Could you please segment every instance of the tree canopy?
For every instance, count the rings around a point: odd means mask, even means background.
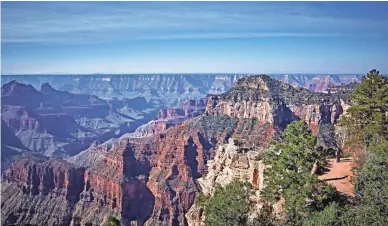
[[[312,135],[304,121],[295,121],[286,127],[282,135],[283,142],[277,144],[274,152],[269,152],[265,158],[265,163],[271,166],[265,172],[265,180],[266,186],[262,192],[264,200],[274,204],[282,196],[285,200],[285,210],[286,220],[291,224],[296,224],[300,225],[302,221],[311,211],[324,208],[323,202],[329,198],[331,194],[335,192],[333,188],[318,180],[317,176],[311,173],[313,167],[315,162],[321,162],[325,160],[325,154],[315,149],[316,137]]]
[[[381,136],[388,140],[388,79],[382,75],[377,70],[373,69],[367,75],[362,78],[362,82],[353,90],[350,98],[351,106],[348,110],[346,115],[342,118],[341,123],[343,125],[348,129],[348,133],[353,135],[349,140],[349,143],[357,143],[361,142],[365,145],[368,146],[373,139],[377,136]]]
[[[341,123],[351,135],[348,143],[352,146],[359,145],[365,154],[356,156],[357,159],[362,159],[356,167],[355,189],[356,195],[356,199],[354,205],[348,205],[341,218],[340,225],[388,225],[388,126],[388,79],[382,75],[376,70],[371,70],[367,75],[363,77],[362,82],[352,91],[351,100],[352,105],[348,110],[348,114],[341,119]]]
[[[213,195],[208,201],[205,205],[205,210],[206,214],[205,221],[205,225],[214,226],[246,226],[248,221],[248,217],[247,215],[250,209],[250,203],[248,199],[249,191],[251,187],[249,183],[245,183],[237,181],[232,182],[224,187],[220,186],[216,187],[215,191]]]

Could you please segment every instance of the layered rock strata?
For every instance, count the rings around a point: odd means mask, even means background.
[[[240,79],[234,88],[222,95],[210,95],[204,113],[181,123],[143,137],[127,137],[93,145],[88,149],[68,159],[68,163],[54,164],[52,160],[21,160],[16,162],[6,171],[2,186],[2,220],[7,224],[35,223],[39,220],[47,225],[69,224],[79,220],[84,224],[98,225],[112,215],[118,217],[126,225],[132,224],[143,225],[188,225],[191,218],[186,214],[191,212],[196,195],[201,190],[211,193],[216,183],[225,183],[234,178],[245,179],[251,182],[258,191],[262,188],[262,174],[264,167],[260,159],[260,154],[287,124],[293,120],[304,119],[316,134],[322,125],[336,123],[347,107],[347,93],[325,94],[313,93],[301,88],[295,88],[263,75]],[[78,181],[76,192],[67,190],[71,184],[74,188],[76,183],[66,182],[50,182],[50,172],[56,171],[55,175],[69,174]],[[234,144],[227,144],[230,137],[244,148],[236,148]],[[40,211],[46,208],[54,209],[49,216]],[[26,184],[24,191],[30,191],[31,183],[35,191],[24,194],[22,184]],[[35,174],[28,170],[34,166],[40,170]],[[175,113],[162,114],[168,117],[176,117]],[[28,128],[35,123],[27,123]],[[84,172],[72,174],[68,172]]]

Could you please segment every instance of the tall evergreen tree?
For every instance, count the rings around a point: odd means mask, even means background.
[[[348,143],[353,147],[355,146],[350,144],[358,144],[364,152],[362,156],[357,156],[358,164],[356,168],[355,187],[356,198],[354,205],[349,205],[341,218],[340,225],[388,225],[388,139],[388,79],[375,70],[371,70],[362,80],[362,81],[353,91],[351,97],[351,102],[352,106],[348,110],[348,114],[341,119],[341,124],[345,126],[349,134],[352,134]]]
[[[294,225],[295,224],[300,225],[311,211],[324,208],[323,202],[329,198],[334,191],[333,188],[318,180],[318,176],[310,174],[315,162],[321,162],[325,160],[325,156],[320,152],[315,150],[316,138],[312,135],[304,121],[296,121],[287,126],[282,135],[283,142],[276,145],[276,150],[267,154],[265,161],[270,167],[265,170],[265,180],[266,186],[263,190],[262,195],[265,201],[273,203],[284,197],[285,203],[286,224]]]
[[[348,114],[342,118],[341,123],[343,125],[348,129],[348,134],[351,134],[351,139],[349,139],[349,144],[362,144],[367,146],[373,141],[376,136],[381,136],[388,140],[388,79],[382,75],[377,70],[373,69],[367,75],[362,78],[362,82],[354,89],[350,97],[351,105],[347,112]]]

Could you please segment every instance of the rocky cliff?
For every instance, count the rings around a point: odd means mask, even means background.
[[[334,94],[314,93],[302,88],[296,88],[289,85],[273,79],[265,75],[258,76],[253,76],[241,79],[237,83],[231,90],[221,95],[211,96],[208,101],[206,112],[209,115],[227,115],[237,118],[256,118],[258,121],[268,123],[276,128],[283,129],[289,123],[295,120],[302,120],[306,121],[313,132],[317,134],[319,124],[330,123],[336,123],[339,117],[348,106],[347,101],[348,92]]]
[[[82,178],[84,171],[83,169],[75,169],[68,162],[56,160],[46,160],[28,156],[28,158],[17,161],[3,174],[2,185],[2,225],[17,224],[27,222],[38,225],[66,225],[70,222],[72,214],[72,203],[76,202],[80,199],[78,195],[84,187]]]
[[[231,139],[230,138],[227,144],[219,146],[215,152],[215,156],[213,160],[208,160],[207,165],[209,170],[207,174],[198,179],[201,188],[201,192],[207,197],[211,196],[214,192],[217,185],[225,186],[233,181],[233,180],[248,181],[253,185],[253,189],[257,191],[254,197],[250,197],[256,201],[259,200],[259,192],[263,185],[264,178],[263,173],[265,168],[259,152],[253,151],[249,149],[245,149],[236,145],[235,140]],[[203,207],[196,204],[193,204],[189,211],[186,214],[187,221],[189,226],[203,226],[205,218]]]
[[[228,143],[219,146],[215,151],[215,155],[214,159],[207,162],[208,169],[208,173],[197,180],[205,197],[210,197],[214,193],[216,186],[225,186],[235,180],[249,182],[252,186],[252,191],[249,199],[253,206],[249,217],[254,218],[263,204],[260,200],[260,192],[264,186],[264,171],[267,166],[263,163],[263,154],[250,148],[247,148],[238,144],[237,140],[230,138]],[[189,226],[203,226],[205,218],[203,207],[197,204],[193,204],[189,211],[186,214],[187,221]],[[279,214],[282,208],[281,201],[273,205],[275,213]]]
[[[211,192],[215,184],[229,181],[233,178],[247,179],[259,190],[262,186],[262,174],[264,167],[260,161],[260,153],[290,121],[304,119],[313,131],[318,132],[322,125],[336,123],[337,119],[346,109],[347,93],[329,94],[314,93],[305,89],[293,87],[264,75],[240,79],[233,89],[221,95],[209,95],[205,113],[146,136],[137,137],[129,136],[110,140],[101,144],[96,143],[86,150],[66,160],[65,167],[53,168],[52,159],[30,164],[21,160],[14,163],[6,172],[2,187],[2,206],[7,206],[1,215],[5,223],[34,223],[38,220],[52,226],[62,222],[65,226],[77,220],[85,224],[99,225],[110,215],[118,216],[126,226],[133,222],[139,225],[186,225],[191,222],[190,210],[199,191]],[[56,171],[66,174],[70,172],[84,172],[77,175],[79,186],[74,193],[62,189],[59,196],[50,195],[58,190],[52,183],[49,174]],[[24,194],[21,184],[36,185],[39,192]],[[230,137],[239,142],[247,149],[241,150],[228,142]],[[177,114],[164,113],[159,120],[164,120],[169,117],[175,118]],[[49,216],[40,212],[47,207],[54,209]],[[35,166],[42,173],[29,174],[31,166]],[[186,106],[202,106],[202,104],[190,103]],[[45,188],[42,194],[39,190],[43,182]],[[320,134],[322,140],[326,141],[324,132]]]
[[[147,138],[124,138],[92,146],[87,150],[67,160],[69,170],[83,170],[83,175],[79,175],[74,179],[82,182],[84,187],[71,197],[72,202],[66,201],[66,207],[62,207],[61,214],[52,211],[53,218],[49,218],[38,211],[49,206],[61,205],[68,196],[66,192],[61,196],[52,196],[51,192],[56,192],[55,186],[43,193],[35,192],[27,195],[23,193],[23,188],[17,185],[21,183],[32,184],[51,183],[49,178],[44,173],[34,177],[29,176],[30,165],[38,165],[41,172],[58,171],[49,167],[56,165],[50,160],[26,165],[23,160],[15,162],[5,173],[7,179],[3,181],[2,191],[3,197],[2,202],[7,208],[2,213],[6,223],[34,223],[38,220],[53,226],[57,222],[70,222],[80,218],[82,223],[97,225],[109,216],[114,215],[120,217],[126,224],[130,222],[142,225],[187,225],[185,214],[194,202],[195,196],[199,189],[196,179],[207,172],[206,162],[212,158],[214,148],[236,134],[252,133],[252,139],[262,142],[268,134],[267,130],[255,125],[247,126],[249,123],[239,123],[230,117],[200,116],[168,129],[163,133]],[[41,200],[50,200],[50,203],[36,203],[28,207],[34,214],[35,218],[29,218],[29,212],[17,212],[20,204],[32,199]],[[256,137],[252,130],[261,128]],[[18,178],[31,178],[27,180]]]
[[[101,225],[110,215],[121,215],[126,222],[134,221],[143,224],[152,213],[154,202],[154,197],[146,185],[147,179],[142,173],[142,163],[137,161],[131,147],[124,141],[114,148],[101,159],[97,161],[90,167],[77,167],[73,164],[63,160],[45,160],[29,156],[15,162],[3,173],[2,192],[2,224],[21,224],[26,223],[40,225],[67,225],[79,219],[81,224]]]

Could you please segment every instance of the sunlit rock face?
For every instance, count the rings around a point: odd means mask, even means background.
[[[212,194],[217,184],[224,186],[230,183],[235,179],[243,181],[250,181],[255,189],[261,189],[263,186],[263,172],[265,168],[259,153],[253,150],[245,149],[235,145],[234,140],[230,138],[228,143],[218,147],[213,160],[207,162],[208,172],[205,176],[198,179],[199,184],[201,185],[202,191],[207,197]]]
[[[264,171],[266,166],[263,162],[262,156],[259,152],[236,145],[235,140],[230,138],[227,144],[219,146],[215,153],[215,158],[207,163],[208,169],[208,173],[202,177],[198,179],[201,189],[201,191],[207,198],[214,194],[215,190],[218,185],[225,186],[235,180],[237,180],[251,183],[253,191],[253,195],[248,198],[254,205],[254,209],[250,215],[254,216],[257,212],[257,210],[261,208],[262,204],[260,201],[260,192],[264,186]],[[203,226],[205,218],[203,207],[193,204],[186,214],[188,225],[193,226]],[[274,205],[275,209],[279,209],[280,203]]]
[[[255,118],[261,122],[270,124],[283,130],[287,124],[296,120],[303,120],[307,123],[314,134],[317,134],[319,124],[330,123],[336,123],[341,115],[349,106],[347,103],[348,93],[327,94],[323,93],[314,93],[302,88],[295,88],[289,85],[273,79],[266,75],[254,76],[241,79],[237,83],[231,90],[221,95],[211,96],[208,101],[206,112],[209,115],[227,115],[237,118]]]

